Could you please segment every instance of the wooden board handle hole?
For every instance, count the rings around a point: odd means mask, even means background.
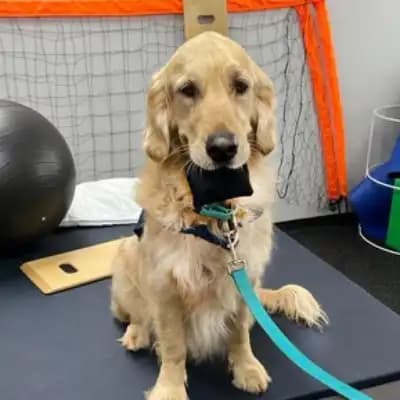
[[[199,15],[197,18],[199,24],[204,25],[208,25],[212,24],[215,20],[215,16],[213,15]]]
[[[59,265],[59,268],[64,272],[68,274],[70,274],[78,272],[78,269],[71,264],[69,263],[63,263]]]

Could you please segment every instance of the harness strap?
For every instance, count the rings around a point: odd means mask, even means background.
[[[202,225],[195,225],[191,227],[182,229],[181,233],[194,235],[194,236],[202,239],[205,240],[210,243],[221,247],[225,249],[229,249],[229,244],[227,240],[220,237],[214,234],[209,230],[207,225],[206,225],[200,224]]]
[[[195,225],[188,228],[183,228],[180,232],[184,234],[189,234],[202,239],[214,245],[221,247],[226,250],[229,249],[229,242],[224,238],[220,237],[216,235],[210,231],[207,225],[203,224],[198,224],[200,225]],[[138,222],[134,226],[133,231],[136,236],[140,239],[143,234],[145,222],[145,212],[146,211],[142,210]]]
[[[145,221],[145,211],[142,209],[141,213],[138,220],[134,225],[133,231],[136,236],[140,239],[142,237],[144,229]]]

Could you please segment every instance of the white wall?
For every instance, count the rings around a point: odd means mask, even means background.
[[[379,105],[396,103],[400,103],[400,0],[328,0],[331,23],[334,37],[345,118],[347,137],[347,161],[350,187],[356,183],[364,174],[369,126],[372,109]]]

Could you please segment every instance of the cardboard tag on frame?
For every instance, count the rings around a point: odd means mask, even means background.
[[[186,41],[196,35],[205,31],[215,31],[228,37],[228,16],[226,0],[183,0],[184,14],[184,23],[185,35]]]

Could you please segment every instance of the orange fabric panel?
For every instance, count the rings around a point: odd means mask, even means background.
[[[321,48],[325,64],[326,77],[326,81],[330,95],[331,103],[331,113],[334,135],[334,140],[337,162],[338,176],[340,192],[343,196],[347,195],[347,171],[346,162],[345,139],[345,133],[343,111],[338,81],[338,77],[331,30],[329,22],[328,13],[325,2],[321,2],[315,5],[316,15],[316,20],[320,34]]]
[[[328,198],[331,200],[339,199],[341,194],[338,182],[338,178],[336,164],[337,166],[334,142],[334,133],[331,122],[330,108],[328,101],[327,87],[323,71],[324,67],[321,61],[320,45],[314,23],[315,23],[312,13],[312,10],[309,5],[303,5],[296,8],[303,34],[305,49],[312,82],[316,110],[319,122],[319,126],[321,134],[322,149],[325,165],[325,172]]]
[[[183,14],[182,0],[79,0],[0,0],[0,17],[43,17],[66,16],[112,16],[143,15],[166,14]],[[228,0],[228,10],[231,12],[242,12],[263,10],[298,6],[303,4],[316,2],[321,0]]]

